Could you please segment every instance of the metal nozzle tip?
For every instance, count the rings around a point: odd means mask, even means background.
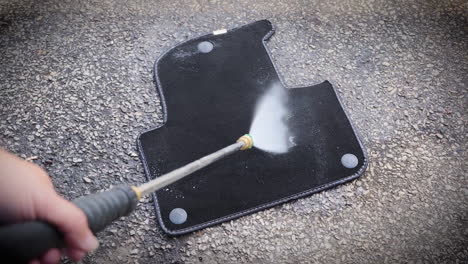
[[[244,143],[240,150],[244,150],[251,149],[253,146],[253,139],[251,135],[247,134],[245,134],[236,141]]]

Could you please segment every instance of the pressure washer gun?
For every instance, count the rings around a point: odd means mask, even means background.
[[[102,192],[93,194],[75,199],[73,203],[83,211],[87,217],[89,228],[96,234],[114,221],[123,216],[129,215],[136,207],[139,200],[143,197],[183,178],[188,175],[205,167],[216,161],[221,159],[240,150],[246,150],[253,147],[253,140],[251,136],[247,134],[238,139],[235,143],[177,169],[139,186],[121,186]],[[26,263],[41,256],[51,248],[61,248],[65,247],[63,236],[53,225],[43,221],[29,221],[0,227],[0,245],[1,259],[7,263]]]

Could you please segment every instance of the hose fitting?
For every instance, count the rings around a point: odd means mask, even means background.
[[[250,134],[245,134],[236,141],[238,142],[242,142],[243,144],[243,145],[240,149],[240,150],[244,150],[251,149],[253,146],[253,139]]]

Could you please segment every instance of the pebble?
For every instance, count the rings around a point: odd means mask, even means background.
[[[83,177],[83,181],[86,183],[90,183],[93,181],[88,177]]]
[[[79,163],[83,162],[83,159],[79,158],[74,158],[72,159],[73,163]]]

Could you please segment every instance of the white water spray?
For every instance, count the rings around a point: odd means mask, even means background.
[[[285,88],[283,88],[281,84],[274,84],[260,99],[256,107],[252,124],[249,132],[253,139],[254,147],[258,148],[265,151],[273,153],[285,153],[293,145],[290,141],[291,135],[288,127],[285,122],[285,119],[288,114],[286,103],[287,103],[287,94]]]

